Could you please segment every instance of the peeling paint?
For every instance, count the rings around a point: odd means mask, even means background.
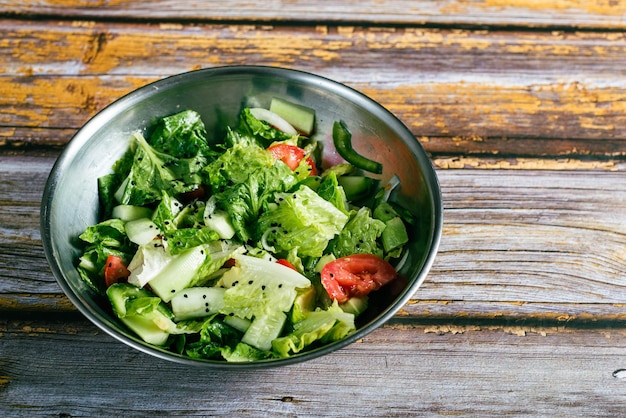
[[[519,158],[501,159],[490,159],[460,156],[458,157],[438,157],[433,160],[435,166],[440,169],[498,169],[521,170],[597,170],[616,171],[625,169],[622,163],[617,161],[589,161],[570,159],[566,158],[562,159]]]

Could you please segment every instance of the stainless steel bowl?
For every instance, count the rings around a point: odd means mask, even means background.
[[[185,364],[225,368],[248,368],[287,365],[315,358],[332,352],[358,340],[382,325],[404,306],[424,280],[432,264],[439,244],[442,227],[442,201],[438,181],[430,160],[417,140],[402,122],[375,101],[344,85],[316,75],[288,69],[254,66],[233,66],[206,69],[176,75],[142,87],[121,98],[97,114],[79,130],[66,147],[52,169],[43,195],[41,213],[41,227],[44,250],[53,272],[65,294],[84,315],[102,330],[131,347],[157,357]],[[98,222],[97,178],[110,172],[112,164],[127,150],[131,133],[150,124],[154,119],[186,109],[192,109],[200,112],[210,134],[216,127],[216,122],[235,124],[242,105],[267,106],[275,95],[316,109],[316,139],[332,141],[331,131],[333,122],[340,119],[347,121],[353,134],[354,148],[361,153],[383,163],[384,171],[380,178],[384,183],[397,173],[402,185],[395,198],[418,217],[419,223],[411,233],[412,239],[400,269],[401,275],[408,279],[408,285],[397,297],[378,306],[351,336],[341,341],[285,359],[247,363],[230,363],[190,359],[147,344],[139,339],[110,314],[105,301],[86,286],[79,276],[75,266],[82,251],[77,237],[88,226]]]

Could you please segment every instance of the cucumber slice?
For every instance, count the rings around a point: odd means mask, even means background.
[[[171,305],[172,311],[175,317],[176,321],[202,317],[216,313],[224,307],[224,295],[225,289],[214,287],[191,287],[193,288],[184,289],[173,296],[171,300]]]
[[[379,181],[372,178],[364,176],[339,176],[337,179],[338,184],[343,187],[346,197],[350,201],[356,201],[370,196],[377,185]]]
[[[204,248],[201,245],[178,255],[154,278],[150,282],[150,286],[153,292],[165,302],[169,302],[177,292],[188,287],[205,260],[206,256]]]
[[[372,214],[374,218],[378,219],[384,222],[386,222],[393,218],[398,217],[399,215],[390,203],[383,201],[375,208]]]
[[[270,105],[270,111],[277,114],[291,124],[295,128],[306,136],[310,136],[314,129],[315,117],[315,112],[313,109],[278,98],[273,98]]]
[[[129,284],[121,283],[110,286],[107,290],[107,294],[114,312],[119,319],[142,339],[148,343],[158,345],[164,345],[167,341],[172,330],[176,328],[175,324],[171,319],[171,313],[163,303],[159,301],[158,305],[155,309],[149,310],[145,309],[148,303],[144,301],[159,300],[145,289],[141,289]],[[142,307],[142,309],[133,309],[138,306]]]
[[[252,322],[244,334],[241,341],[247,344],[262,350],[268,351],[272,349],[272,341],[279,336],[283,328],[287,318],[284,312],[278,311],[273,311],[262,316],[256,317]]]
[[[340,305],[340,307],[344,312],[354,314],[355,317],[362,313],[367,309],[368,303],[368,296],[362,297],[353,297],[347,300],[347,301]]]
[[[230,239],[234,236],[236,232],[233,226],[229,216],[227,212],[223,211],[216,211],[207,214],[205,210],[204,221],[206,226],[217,233],[223,239]]]
[[[245,333],[249,327],[251,323],[251,321],[247,319],[242,318],[235,316],[230,316],[230,315],[224,317],[224,323],[240,331],[241,332]]]
[[[162,232],[160,230],[152,220],[145,218],[141,218],[125,223],[125,230],[130,241],[141,246],[149,243]]]
[[[135,220],[143,218],[151,218],[152,214],[152,210],[148,208],[140,206],[128,205],[117,205],[112,210],[112,218],[117,218],[122,220],[126,222]]]
[[[389,252],[407,243],[408,241],[408,236],[405,225],[400,217],[395,217],[385,222],[386,226],[381,235],[383,246],[385,251]]]

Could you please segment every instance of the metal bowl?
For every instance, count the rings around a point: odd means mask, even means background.
[[[440,240],[442,225],[442,201],[438,181],[430,160],[417,140],[402,122],[375,101],[344,85],[316,75],[288,69],[254,66],[233,66],[206,69],[176,75],[139,88],[111,104],[86,123],[69,142],[52,169],[43,194],[41,213],[41,230],[45,253],[56,279],[67,296],[79,310],[100,329],[133,348],[160,358],[185,364],[225,368],[252,368],[292,364],[322,356],[355,342],[382,325],[404,306],[424,280],[433,262]],[[94,293],[81,279],[75,267],[82,250],[77,237],[88,226],[98,222],[97,178],[110,172],[112,165],[127,149],[131,132],[148,126],[154,119],[192,108],[201,114],[209,134],[217,128],[216,123],[235,125],[242,105],[267,106],[275,95],[316,109],[316,138],[321,141],[332,141],[332,123],[340,119],[347,121],[353,134],[354,148],[361,153],[383,163],[384,171],[380,178],[385,183],[395,174],[400,178],[401,187],[394,198],[417,216],[419,223],[410,233],[412,238],[398,272],[408,281],[405,288],[392,299],[377,304],[359,324],[357,331],[344,340],[284,359],[242,363],[232,363],[192,359],[146,344],[123,326],[111,313],[102,297]]]

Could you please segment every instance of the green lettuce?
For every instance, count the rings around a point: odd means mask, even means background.
[[[330,251],[338,258],[360,253],[367,254],[373,254],[383,258],[383,249],[378,240],[386,226],[385,222],[372,218],[370,209],[363,207],[356,211],[352,211],[350,219],[336,238],[334,238],[329,247]]]
[[[117,179],[124,178],[115,194],[120,204],[143,205],[157,201],[161,198],[163,190],[174,195],[195,190],[202,182],[201,171],[216,154],[210,148],[207,142],[205,129],[199,115],[192,111],[185,111],[159,120],[147,140],[140,132],[133,133],[133,141],[127,154],[115,164],[114,171]],[[111,178],[103,183],[103,191],[109,191],[115,179]],[[100,198],[106,202],[106,198]]]
[[[265,150],[255,145],[250,146],[236,146],[228,150],[221,156],[205,168],[204,172],[208,176],[211,187],[218,192],[215,195],[217,205],[227,211],[238,237],[245,242],[252,238],[255,223],[261,211],[266,209],[268,203],[273,199],[274,193],[288,190],[298,181],[291,171],[285,164],[279,163]]]
[[[354,315],[344,312],[335,301],[328,309],[324,310],[319,309],[305,314],[303,320],[296,322],[293,326],[294,330],[290,334],[273,340],[272,343],[273,350],[282,357],[286,357],[295,354],[316,343],[327,343],[345,338],[348,335],[355,331]]]
[[[110,219],[88,227],[79,237],[86,245],[80,258],[77,268],[82,279],[96,292],[103,294],[105,290],[105,286],[103,278],[103,272],[108,255],[114,255],[120,257],[126,265],[132,258],[137,248],[128,238],[125,231],[124,222],[119,219]]]
[[[323,179],[316,191],[321,197],[330,202],[341,211],[348,214],[347,201],[343,188],[340,187],[337,180],[337,175],[331,170]]]
[[[282,141],[291,139],[291,135],[285,133],[273,127],[267,122],[256,119],[251,113],[249,108],[243,108],[240,114],[239,123],[236,129],[230,129],[227,134],[225,143],[230,146],[239,145],[256,145],[262,148],[266,148],[272,143],[278,141]]]
[[[297,247],[299,256],[321,257],[331,239],[340,232],[348,220],[348,216],[338,209],[331,203],[321,197],[307,186],[303,186],[294,193],[278,193],[275,205],[261,215],[258,221],[258,235],[265,234],[267,242],[275,247],[277,251],[288,252]]]

